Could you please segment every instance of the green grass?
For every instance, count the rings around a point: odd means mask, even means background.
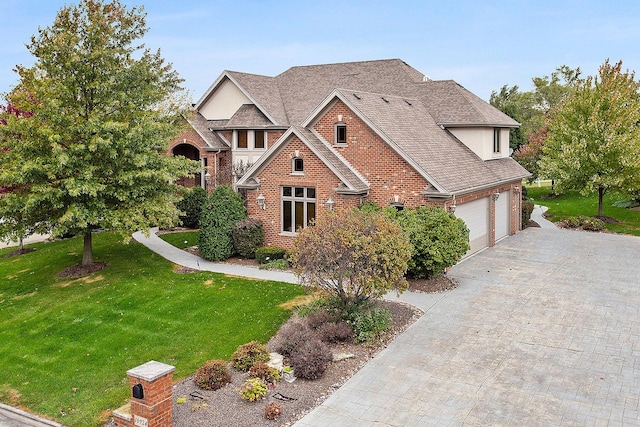
[[[590,216],[595,216],[598,212],[598,199],[597,195],[585,197],[574,191],[567,192],[557,197],[551,198],[547,198],[551,193],[550,187],[538,187],[535,183],[527,187],[528,193],[528,197],[534,199],[534,203],[549,207],[549,209],[546,214],[548,219],[554,222],[560,221],[568,217],[581,215]],[[619,223],[611,224],[606,224],[607,230],[617,233],[640,236],[640,211],[616,207],[612,205],[614,202],[627,199],[623,196],[618,194],[605,194],[603,201],[603,215],[613,218]]]
[[[105,414],[125,403],[130,395],[125,371],[152,359],[176,366],[174,378],[179,379],[190,375],[207,360],[215,358],[227,359],[239,345],[255,339],[265,343],[291,314],[277,305],[305,293],[302,288],[289,284],[245,279],[207,272],[184,274],[173,273],[171,264],[138,243],[122,244],[120,237],[110,233],[94,235],[94,255],[96,260],[110,263],[104,270],[81,279],[58,279],[56,274],[66,267],[77,263],[81,260],[82,241],[77,238],[57,242],[28,245],[38,250],[21,256],[4,258],[13,248],[0,249],[0,400],[56,419],[67,426],[97,426],[105,422]],[[62,418],[61,410],[68,414]]]
[[[163,240],[178,248],[183,249],[189,247],[198,245],[198,241],[199,231],[186,231],[184,232],[174,232],[170,233],[160,234],[159,237]]]

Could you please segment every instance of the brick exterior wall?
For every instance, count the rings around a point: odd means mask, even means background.
[[[370,185],[369,195],[365,197],[339,195],[334,190],[341,182],[331,171],[299,138],[292,136],[259,174],[260,189],[247,191],[247,207],[249,216],[262,220],[265,231],[265,245],[277,245],[288,249],[292,247],[294,237],[281,231],[281,186],[316,187],[316,218],[329,210],[325,202],[330,198],[335,201],[334,209],[345,209],[356,206],[370,199],[381,206],[388,206],[396,197],[407,207],[434,205],[447,208],[454,203],[430,201],[421,192],[430,184],[358,117],[339,100],[314,124],[314,128],[328,143],[333,143],[335,123],[339,121],[347,125],[347,143],[343,146],[333,146],[350,164],[366,178]],[[458,197],[454,202],[458,205],[497,193],[505,193],[512,189],[510,234],[514,234],[521,229],[520,218],[520,193],[512,190],[520,185],[519,180],[503,185]],[[304,159],[304,175],[292,174],[292,159],[297,156]],[[490,198],[490,223],[495,225],[495,202]],[[256,199],[259,194],[265,195],[266,206],[264,210],[258,207]],[[490,238],[491,246],[495,244],[495,229],[493,226]]]
[[[369,183],[371,188],[368,200],[372,200],[381,206],[387,206],[396,195],[408,207],[415,207],[427,204],[426,197],[420,193],[430,184],[357,116],[340,101],[337,101],[313,127],[328,142],[333,143],[335,123],[340,121],[346,124],[347,130],[347,143],[343,146],[335,146],[336,150],[354,166],[366,179]]]

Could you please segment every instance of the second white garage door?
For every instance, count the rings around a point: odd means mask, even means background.
[[[470,231],[470,237],[469,235],[471,249],[467,252],[466,256],[476,252],[488,246],[489,242],[489,199],[487,197],[463,204],[457,206],[455,212],[455,216],[464,220]]]
[[[511,196],[510,191],[506,191],[499,196],[495,203],[495,237],[496,241],[509,235],[510,227],[510,221],[511,217],[510,212],[510,202]]]

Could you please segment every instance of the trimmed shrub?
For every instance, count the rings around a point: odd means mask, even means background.
[[[327,345],[318,339],[311,339],[303,342],[295,348],[290,357],[290,361],[295,371],[296,377],[311,380],[321,378],[324,374],[329,363],[333,357],[331,352]]]
[[[444,272],[446,268],[455,265],[470,248],[469,243],[469,230],[463,220],[439,207],[424,206],[414,209],[406,209],[394,213],[389,211],[385,211],[400,224],[404,233],[409,239],[413,247],[411,258],[408,263],[408,273],[415,278],[431,278]]]
[[[321,309],[310,313],[306,317],[306,321],[309,326],[313,329],[317,329],[321,326],[327,323],[333,323],[339,320],[336,315],[332,314],[326,309]]]
[[[269,420],[275,420],[278,416],[282,414],[282,406],[278,403],[274,402],[270,402],[272,403],[267,404],[264,409],[264,417]]]
[[[209,196],[204,206],[200,220],[199,247],[202,257],[208,260],[217,261],[221,261],[229,258],[234,252],[232,233],[233,225],[247,216],[242,197],[237,193],[228,185],[217,186]]]
[[[583,230],[592,231],[600,231],[604,229],[605,227],[605,223],[601,220],[597,218],[589,217],[582,217],[582,222],[581,220]]]
[[[280,378],[280,374],[278,370],[269,366],[264,362],[256,362],[249,370],[249,378],[259,378],[263,380],[268,383],[273,383],[277,382]]]
[[[185,214],[179,216],[180,221],[184,227],[193,228],[199,228],[200,218],[203,207],[207,199],[207,194],[204,188],[200,187],[193,187],[187,190],[182,200],[177,203],[176,207]]]
[[[323,342],[331,343],[342,342],[350,340],[353,338],[353,332],[350,325],[343,321],[333,323],[325,323],[321,325],[316,329],[316,333]]]
[[[267,395],[268,389],[267,385],[263,379],[257,378],[251,378],[246,380],[243,386],[240,391],[240,396],[244,399],[252,402],[264,397]]]
[[[284,259],[286,252],[284,248],[273,246],[264,246],[259,248],[255,252],[255,257],[259,264],[264,264],[270,261],[280,259]]]
[[[526,227],[530,221],[531,215],[534,209],[534,202],[528,199],[523,199],[522,202],[522,207],[521,211],[522,219],[522,227]]]
[[[389,329],[391,322],[391,315],[388,309],[376,307],[366,311],[362,311],[355,316],[354,326],[355,342],[373,343],[374,341],[378,339]]]
[[[317,340],[317,337],[313,331],[303,322],[291,322],[286,324],[281,327],[273,342],[275,351],[281,354],[285,357],[290,357],[296,348],[300,346],[304,342],[311,340]]]
[[[256,341],[252,341],[238,347],[236,351],[232,354],[231,362],[234,368],[240,371],[247,371],[257,362],[266,362],[270,360],[270,354],[267,348],[262,344]]]
[[[194,382],[199,387],[208,390],[216,390],[221,388],[231,382],[231,376],[228,370],[227,362],[223,360],[215,359],[206,362],[196,373],[194,377]]]
[[[232,231],[233,242],[235,251],[242,256],[246,258],[255,258],[256,250],[263,245],[264,239],[264,231],[262,222],[253,218],[246,218],[234,224]]]
[[[259,269],[268,270],[272,270],[283,271],[288,269],[289,267],[289,263],[284,259],[277,259],[273,260],[270,260],[263,264],[259,264]]]

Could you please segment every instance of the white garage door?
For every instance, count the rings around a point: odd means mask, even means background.
[[[462,204],[457,206],[455,212],[455,216],[464,220],[470,231],[470,237],[469,235],[471,249],[467,252],[466,256],[476,252],[488,246],[489,236],[489,198],[482,198],[471,202]]]
[[[510,205],[511,195],[509,190],[505,192],[501,193],[495,203],[495,235],[496,241],[509,235],[511,214],[510,216]]]

